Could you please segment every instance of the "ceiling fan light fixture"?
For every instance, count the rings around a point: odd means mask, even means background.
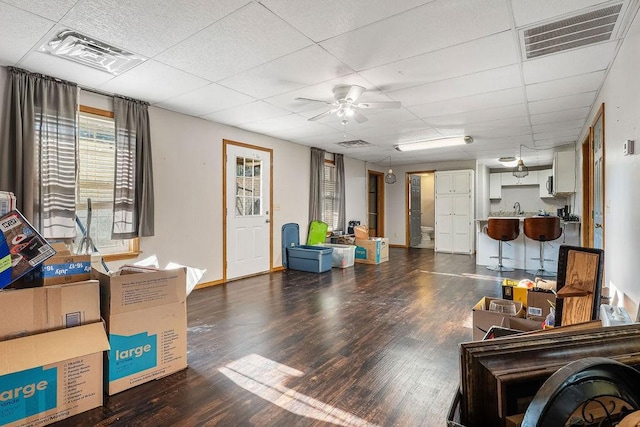
[[[402,152],[407,151],[414,151],[427,149],[440,148],[462,145],[473,143],[473,138],[470,136],[456,136],[454,137],[450,137],[426,140],[407,143],[399,144],[395,145],[395,149]]]
[[[345,113],[346,117],[353,117],[355,112],[354,111],[354,110],[349,107],[348,107],[344,110],[344,115]]]

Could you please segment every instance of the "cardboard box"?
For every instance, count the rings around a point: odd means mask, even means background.
[[[46,287],[9,290],[0,291],[0,341],[36,334],[48,331],[91,323],[100,322],[100,301],[99,284],[96,280]]]
[[[64,244],[53,244],[52,246],[57,253],[41,264],[41,275],[42,285],[47,286],[51,285],[76,282],[89,280],[91,272],[91,255],[87,254],[79,255],[71,253]]]
[[[527,318],[535,320],[543,319],[544,320],[550,312],[551,307],[550,302],[555,306],[556,300],[556,296],[551,292],[529,290],[527,293]]]
[[[55,254],[55,251],[46,241],[26,220],[18,211],[14,210],[5,215],[0,218],[0,232],[3,234],[0,237],[0,289],[5,288],[13,282],[34,269],[43,262]]]
[[[369,264],[378,264],[389,260],[389,245],[388,238],[372,238],[367,240],[355,239],[356,246],[355,253],[355,262]]]
[[[510,281],[504,280],[502,286],[502,298],[508,300],[517,301],[523,304],[523,306],[527,306],[527,293],[529,289],[524,287],[518,287],[516,281],[516,285],[510,284],[514,281]]]
[[[101,406],[103,402],[103,353],[109,346],[102,322],[75,327],[0,342],[0,423],[6,427],[20,426],[25,427],[41,426],[62,420],[85,411]]]
[[[102,315],[106,322],[111,349],[105,357],[105,390],[111,395],[157,378],[164,377],[187,367],[186,296],[186,270],[180,269],[109,276],[92,269],[92,277],[100,280],[100,287]]]
[[[47,328],[47,301],[45,288],[31,288],[27,289],[5,290],[0,291],[0,341],[8,340],[38,333],[46,332]]]
[[[524,318],[525,314],[522,303],[515,301],[511,302],[515,305],[516,310],[516,314],[512,316],[504,313],[491,311],[489,310],[491,301],[504,301],[506,300],[496,298],[484,297],[472,308],[473,330],[473,340],[482,340],[482,339],[491,326],[500,326],[509,327],[508,320],[511,317],[517,317]]]
[[[53,330],[64,328],[68,328],[101,321],[100,302],[100,293],[99,282],[95,279],[81,282],[59,285],[49,286],[44,288],[47,292],[47,330]]]

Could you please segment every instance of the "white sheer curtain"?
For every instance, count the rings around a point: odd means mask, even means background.
[[[47,238],[72,238],[76,235],[75,216],[75,186],[77,169],[76,154],[77,128],[76,120],[77,88],[75,84],[16,68],[9,67],[6,104],[0,140],[0,186],[2,190],[14,192],[17,198],[17,207],[34,226]]]

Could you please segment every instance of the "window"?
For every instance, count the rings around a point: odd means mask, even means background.
[[[88,199],[91,199],[92,218],[90,235],[93,243],[107,260],[136,256],[139,252],[138,239],[112,240],[111,235],[113,216],[113,200],[115,169],[115,126],[112,112],[81,106],[78,121],[79,142],[78,147],[78,179],[76,189],[76,207],[77,215],[84,228],[87,224]],[[79,244],[83,234],[79,229],[75,244]]]
[[[235,216],[258,216],[262,214],[261,207],[261,160],[250,158],[236,157],[236,192],[235,196],[236,200]]]
[[[335,197],[336,171],[335,164],[330,161],[325,161],[324,168],[324,193],[323,200],[322,221],[328,224],[328,229],[332,231],[337,227],[338,213],[336,209],[338,204]]]

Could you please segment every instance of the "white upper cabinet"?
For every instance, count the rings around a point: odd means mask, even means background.
[[[490,173],[489,185],[489,189],[490,199],[502,199],[502,173]]]
[[[554,153],[553,168],[553,194],[556,196],[565,196],[574,193],[576,184],[575,169],[575,151],[562,151]]]

